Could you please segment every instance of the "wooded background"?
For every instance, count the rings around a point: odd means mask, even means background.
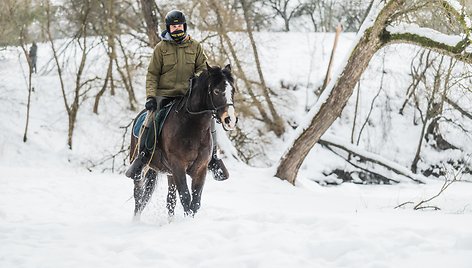
[[[329,147],[343,148],[349,155],[348,162],[352,162],[351,155],[358,155],[362,161],[376,162],[344,146],[320,138],[339,116],[358,84],[360,77],[374,55],[383,47],[396,43],[410,43],[424,48],[411,65],[411,84],[404,98],[404,106],[411,102],[421,114],[416,124],[423,125],[416,155],[409,169],[414,174],[431,175],[431,170],[417,170],[423,144],[427,142],[439,150],[459,149],[444,137],[439,127],[446,106],[459,112],[467,119],[472,119],[472,107],[461,106],[449,95],[453,86],[463,87],[470,91],[471,73],[467,70],[458,76],[454,70],[468,68],[472,62],[470,45],[472,29],[469,18],[472,13],[472,0],[450,1],[437,0],[391,1],[290,0],[176,1],[122,0],[67,0],[61,1],[37,0],[2,0],[0,4],[0,50],[10,46],[21,46],[26,59],[32,41],[49,44],[53,51],[52,65],[60,82],[64,106],[68,121],[68,146],[72,151],[75,125],[80,106],[85,99],[94,99],[93,112],[99,115],[101,99],[114,97],[117,91],[126,92],[128,110],[139,111],[144,100],[137,99],[135,73],[147,67],[149,57],[127,47],[127,37],[138,41],[142,48],[153,48],[160,40],[165,14],[172,9],[180,9],[187,15],[189,29],[199,32],[211,64],[224,65],[231,61],[239,92],[236,102],[241,119],[257,122],[257,129],[238,129],[230,137],[242,161],[251,164],[264,153],[264,147],[259,145],[270,143],[265,132],[281,139],[289,129],[298,127],[280,113],[282,95],[300,85],[281,83],[279,88],[269,87],[263,73],[254,32],[332,32],[341,24],[344,32],[359,32],[359,42],[352,52],[340,77],[333,77],[332,83],[309,89],[319,98],[325,100],[324,105],[315,106],[310,126],[305,126],[278,164],[277,176],[294,184],[298,170],[306,156],[316,143]],[[432,30],[437,34],[461,37],[457,44],[451,45],[419,32],[400,32],[389,30],[405,24]],[[108,64],[101,73],[85,77],[83,68],[93,60],[89,55],[99,48],[105,50]],[[73,89],[64,84],[64,65],[70,61],[65,52],[72,46],[80,48],[74,56],[77,62]],[[249,54],[257,75],[246,68],[237,48],[238,39],[234,38],[235,34],[243,35],[251,41],[245,55]],[[451,159],[462,172],[471,173],[470,166],[465,159]],[[27,117],[24,140],[28,138],[28,121]],[[412,177],[404,171],[396,169],[397,173]],[[30,71],[28,91],[32,92]],[[461,126],[468,136],[470,130]],[[351,144],[357,144],[353,135]],[[390,169],[395,169],[391,164],[386,164]],[[381,178],[385,182],[389,182],[389,178]],[[119,153],[127,154],[125,148]]]

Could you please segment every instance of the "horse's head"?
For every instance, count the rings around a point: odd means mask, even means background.
[[[223,127],[226,131],[234,129],[238,119],[235,112],[234,101],[234,87],[233,83],[234,81],[231,72],[231,68],[229,64],[224,67],[223,69],[219,67],[212,67],[207,64],[208,76],[209,74],[208,80],[209,84],[208,88],[209,92],[209,97],[211,104],[216,111],[216,116],[220,123],[221,122]]]

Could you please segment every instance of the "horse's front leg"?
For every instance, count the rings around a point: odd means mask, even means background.
[[[192,201],[190,207],[191,211],[195,214],[198,210],[200,208],[201,202],[201,196],[203,188],[205,181],[207,171],[206,166],[205,167],[195,173],[192,177]]]
[[[190,209],[191,196],[188,189],[185,170],[181,169],[173,172],[174,183],[175,183],[177,190],[179,194],[181,203],[183,207],[185,215],[191,215],[192,213]]]

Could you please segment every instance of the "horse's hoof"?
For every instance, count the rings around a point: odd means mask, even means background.
[[[184,216],[187,217],[189,217],[194,218],[195,214],[196,213],[191,210],[190,210],[186,212],[184,212]]]
[[[209,169],[212,173],[215,180],[220,181],[227,180],[229,176],[229,173],[222,160],[217,158],[213,157],[210,162],[208,167]]]

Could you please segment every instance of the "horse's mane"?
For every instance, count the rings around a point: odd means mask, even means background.
[[[205,69],[200,75],[200,76],[193,78],[196,80],[192,81],[197,85],[204,85],[215,86],[224,81],[224,80],[228,80],[231,84],[235,81],[234,80],[230,71],[230,70],[216,66],[215,66],[210,69]]]

